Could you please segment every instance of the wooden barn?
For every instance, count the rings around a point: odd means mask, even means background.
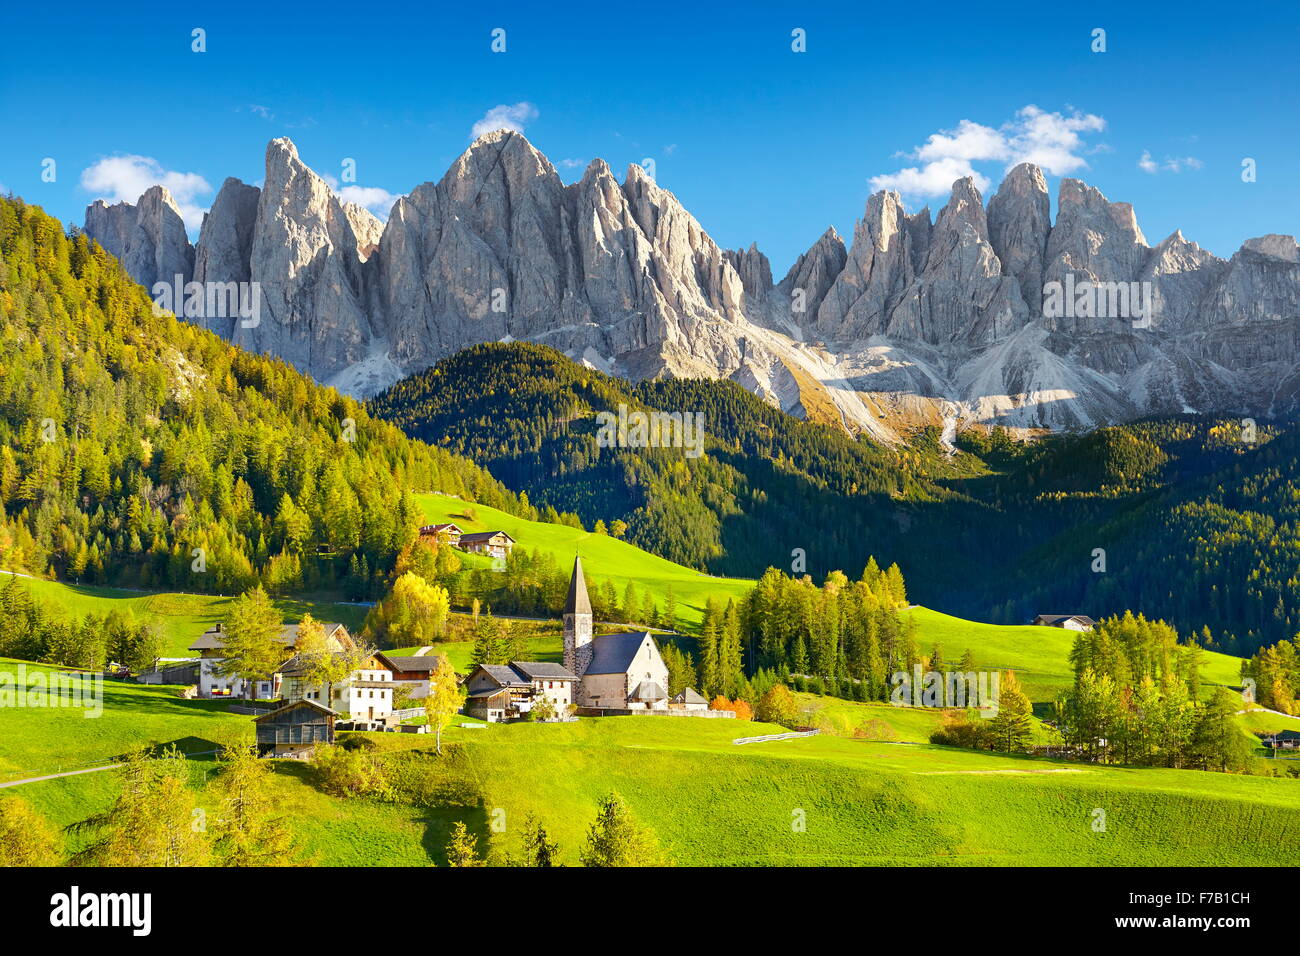
[[[315,745],[319,743],[332,744],[335,738],[335,722],[339,714],[334,710],[310,699],[300,699],[283,705],[272,711],[254,718],[256,725],[256,740],[260,756],[304,759],[310,756]]]

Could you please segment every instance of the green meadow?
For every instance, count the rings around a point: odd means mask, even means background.
[[[113,611],[129,612],[141,621],[155,621],[161,625],[167,638],[166,657],[189,657],[188,645],[207,629],[226,616],[233,597],[179,592],[148,592],[117,588],[72,584],[21,576],[20,583],[42,601],[78,617],[90,614],[103,615]],[[350,630],[360,627],[369,608],[324,598],[291,597],[275,599],[275,604],[287,622],[297,622],[306,612],[322,620],[344,623]]]
[[[417,761],[464,798],[435,807],[325,796],[314,787],[309,766],[278,761],[273,782],[278,802],[298,834],[303,859],[323,865],[439,865],[452,823],[462,819],[497,854],[517,853],[519,829],[530,814],[540,819],[560,845],[563,862],[574,864],[601,794],[616,789],[679,865],[1278,865],[1277,847],[1300,845],[1300,785],[1296,781],[1173,770],[1112,768],[959,750],[911,742],[883,743],[830,736],[736,745],[734,738],[781,729],[759,724],[695,718],[630,717],[583,720],[561,725],[515,724],[449,728],[443,758],[432,756],[427,737],[372,734],[385,762]],[[24,785],[21,794],[61,825],[106,806],[114,791],[111,774],[100,774]],[[196,761],[192,782],[202,792],[207,765]]]
[[[620,592],[629,580],[661,601],[670,586],[677,602],[679,620],[686,624],[698,624],[708,597],[743,599],[753,585],[752,580],[715,577],[688,569],[611,536],[585,532],[569,526],[530,521],[479,504],[441,495],[418,495],[418,499],[430,523],[453,522],[464,531],[503,530],[515,539],[519,548],[553,554],[561,567],[569,568],[575,555],[581,556],[589,587],[606,579],[610,580]],[[466,507],[474,509],[477,518],[471,520],[464,515]]]

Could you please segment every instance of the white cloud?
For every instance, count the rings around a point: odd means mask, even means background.
[[[528,102],[520,102],[512,105],[500,104],[488,110],[486,114],[472,126],[471,137],[475,139],[489,132],[502,129],[522,133],[526,124],[537,118],[539,113],[536,107]]]
[[[167,170],[154,158],[135,155],[123,155],[105,158],[84,170],[80,178],[81,187],[96,197],[112,202],[136,203],[146,190],[155,185],[161,185],[169,191],[179,208],[188,231],[198,231],[206,209],[196,202],[198,197],[211,192],[212,188],[201,175]]]
[[[585,168],[590,162],[584,159],[568,158],[559,160],[559,166],[570,169]]]
[[[1149,150],[1144,150],[1137,164],[1138,168],[1147,173],[1153,175],[1161,171],[1166,171],[1178,173],[1185,169],[1199,170],[1204,164],[1196,157],[1168,157],[1162,162],[1158,162],[1153,159]]]
[[[365,187],[353,185],[349,185],[335,191],[341,201],[354,203],[365,208],[382,220],[386,221],[393,205],[399,197],[379,187]]]
[[[1013,119],[996,128],[963,118],[955,128],[931,134],[924,145],[905,155],[920,161],[922,165],[906,167],[893,173],[871,177],[870,182],[873,190],[894,189],[906,195],[925,197],[948,194],[955,179],[971,176],[981,191],[987,190],[991,181],[972,164],[980,162],[1001,162],[1007,170],[1022,162],[1036,163],[1051,175],[1066,175],[1088,165],[1082,153],[1097,151],[1083,141],[1086,134],[1104,130],[1106,121],[1094,114],[1047,112],[1031,104],[1019,110]]]

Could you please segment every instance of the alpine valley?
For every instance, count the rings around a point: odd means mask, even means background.
[[[152,186],[135,204],[94,202],[87,210],[84,229],[148,288],[159,282],[257,282],[262,299],[259,322],[199,315],[186,316],[250,351],[273,353],[340,391],[364,398],[473,344],[523,339],[551,346],[582,365],[635,382],[664,378],[733,380],[779,409],[888,444],[906,444],[923,426],[940,425],[945,434],[995,424],[1019,431],[1087,429],[1146,417],[1195,413],[1280,419],[1294,412],[1300,399],[1300,248],[1291,236],[1268,235],[1246,241],[1229,259],[1220,259],[1177,232],[1151,247],[1129,203],[1113,202],[1078,179],[1062,178],[1052,223],[1046,178],[1036,165],[1012,167],[987,204],[971,179],[958,179],[941,211],[906,212],[896,192],[872,194],[848,244],[829,228],[778,282],[761,250],[722,250],[675,197],[634,164],[620,183],[604,160],[594,160],[578,182],[565,186],[554,165],[519,133],[501,130],[477,138],[437,183],[424,183],[396,201],[385,224],[360,206],[342,202],[285,137],[268,144],[262,188],[226,178],[192,247],[175,202],[164,187]],[[1143,289],[1151,306],[1140,322],[1103,309],[1046,308],[1052,290],[1084,288],[1090,283]]]

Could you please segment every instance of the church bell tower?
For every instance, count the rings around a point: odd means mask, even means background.
[[[590,664],[593,651],[592,645],[593,627],[592,611],[580,558],[576,556],[563,616],[564,667],[580,678]]]

